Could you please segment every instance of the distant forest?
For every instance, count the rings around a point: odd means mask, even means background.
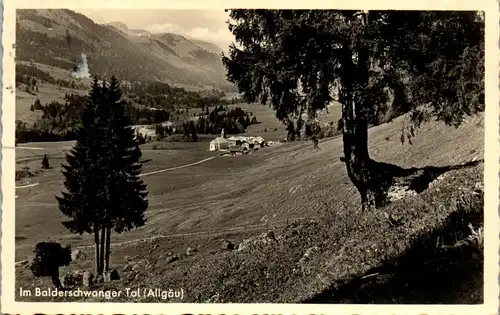
[[[165,84],[154,83],[138,86],[132,85],[125,89],[126,110],[134,125],[155,125],[159,140],[170,134],[179,134],[190,135],[191,140],[197,138],[192,135],[203,134],[213,134],[220,133],[223,127],[226,131],[234,134],[244,132],[249,125],[259,123],[255,117],[240,108],[227,106],[232,102],[219,98],[224,94],[203,97],[194,92],[188,92],[178,88],[172,88]],[[41,111],[42,115],[31,126],[20,120],[16,121],[16,143],[47,141],[60,141],[75,140],[75,132],[80,120],[80,114],[88,99],[87,95],[66,94],[64,98],[65,104],[54,101],[43,105],[38,98],[31,107],[30,111]],[[175,123],[170,127],[163,127],[162,123],[174,119]],[[191,107],[191,114],[188,108],[179,108],[181,105],[194,104],[198,109]]]

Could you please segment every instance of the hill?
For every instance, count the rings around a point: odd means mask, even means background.
[[[214,53],[219,54],[224,51],[223,50],[223,49],[218,46],[217,45],[212,43],[199,40],[195,40],[194,39],[190,40],[199,46],[209,51]]]
[[[218,54],[201,46],[215,50],[214,45],[207,43],[197,43],[177,34],[151,34],[143,30],[130,30],[125,24],[118,22],[100,25],[83,15],[66,9],[35,9],[17,10],[16,37],[16,60],[32,62],[71,71],[80,60],[80,54],[86,53],[90,73],[108,76],[114,75],[122,80],[133,81],[150,81],[157,80],[166,82],[172,85],[197,88],[211,87],[224,89],[230,91],[235,89],[225,78],[225,70]]]
[[[187,293],[186,301],[204,301],[216,293],[221,295],[219,302],[237,301],[252,302],[296,302],[328,288],[329,281],[346,282],[354,276],[365,273],[386,259],[399,255],[410,246],[411,240],[424,232],[439,228],[444,219],[455,212],[454,201],[463,197],[465,190],[457,190],[458,184],[454,182],[441,192],[430,188],[415,196],[410,196],[385,211],[404,215],[409,225],[392,229],[373,214],[365,214],[358,219],[359,197],[347,176],[344,164],[339,161],[342,151],[342,137],[333,137],[319,143],[321,150],[311,150],[311,144],[303,142],[288,143],[262,149],[250,155],[238,157],[216,157],[188,167],[181,167],[213,156],[205,143],[159,143],[142,145],[145,166],[143,176],[150,192],[146,226],[131,232],[113,236],[112,268],[117,268],[124,279],[99,289],[124,286],[137,287],[150,282],[161,288],[166,282],[198,285]],[[53,143],[26,144],[31,150],[17,149],[17,166],[38,169],[42,155],[46,152],[54,168],[17,183],[16,218],[16,261],[29,259],[35,244],[42,239],[51,239],[84,251],[87,258],[76,261],[63,270],[63,274],[92,268],[92,248],[82,247],[92,244],[92,236],[70,234],[59,222],[64,219],[53,197],[63,189],[59,166],[72,143]],[[472,118],[458,129],[446,127],[441,123],[431,123],[417,134],[413,145],[400,145],[399,134],[402,118],[370,129],[370,149],[375,159],[406,167],[451,166],[482,158],[483,150],[484,116]],[[247,251],[221,251],[221,238],[237,244],[267,229],[273,229],[277,237],[283,235],[276,244],[253,244]],[[482,164],[472,169],[452,171],[444,177],[449,180],[465,182],[468,188],[482,182]],[[28,268],[17,267],[16,287],[49,286],[50,279],[34,279]],[[153,269],[140,269],[140,276],[130,280],[124,270],[129,260],[141,264],[144,256]],[[320,247],[300,272],[299,260],[309,248]],[[305,226],[292,225],[282,231],[281,226],[300,220]],[[440,285],[441,292],[454,291],[446,287],[450,283],[443,280]],[[178,255],[180,262],[169,263],[168,257]],[[185,255],[187,247],[196,248],[197,253]],[[467,232],[470,220],[463,220]],[[249,291],[239,288],[242,282]],[[293,266],[299,266],[297,275]],[[473,304],[480,298],[475,295]]]

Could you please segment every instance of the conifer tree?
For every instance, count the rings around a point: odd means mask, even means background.
[[[81,114],[81,121],[75,133],[77,138],[76,144],[74,146],[66,156],[66,160],[67,164],[62,164],[62,172],[65,177],[64,184],[67,192],[62,192],[62,197],[56,196],[61,212],[70,218],[70,221],[63,222],[64,226],[72,231],[72,232],[82,234],[86,232],[94,234],[95,251],[95,268],[96,274],[100,274],[99,253],[99,234],[102,215],[102,206],[104,201],[99,189],[101,180],[99,155],[102,156],[102,134],[99,134],[98,126],[96,126],[96,109],[101,99],[100,90],[97,78],[94,78],[91,91]]]
[[[44,154],[44,156],[42,160],[42,169],[49,169],[50,167],[49,161],[48,158],[46,154]]]
[[[143,225],[145,221],[144,213],[148,206],[146,186],[138,177],[142,166],[139,162],[141,152],[131,126],[131,120],[125,113],[125,105],[121,99],[121,93],[117,81],[113,76],[108,87],[105,82],[99,84],[97,78],[94,79],[89,97],[81,116],[81,124],[76,130],[77,142],[71,151],[66,157],[67,165],[63,165],[63,173],[66,179],[64,183],[67,191],[62,193],[62,197],[56,197],[61,211],[73,220],[63,223],[67,228],[76,233],[82,234],[86,232],[94,234],[95,250],[95,262],[96,274],[100,275],[109,269],[110,241],[112,227],[118,234]]]
[[[107,206],[107,216],[104,224],[106,231],[105,272],[109,270],[109,264],[111,229],[118,233],[130,230],[144,225],[146,221],[144,214],[148,206],[146,185],[138,178],[142,168],[140,161],[142,154],[138,143],[134,138],[134,133],[130,119],[126,114],[126,108],[117,79],[112,76],[109,86],[106,90],[106,104],[105,108],[108,126],[107,131],[109,141],[107,145],[106,162],[107,174],[104,187],[106,192]]]

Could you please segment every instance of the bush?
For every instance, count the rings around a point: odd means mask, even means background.
[[[43,109],[41,103],[39,99],[37,98],[34,103],[33,105],[35,110],[41,110]]]
[[[35,256],[31,264],[30,269],[35,277],[51,277],[53,283],[58,289],[62,288],[59,278],[59,267],[69,265],[71,261],[71,250],[70,246],[63,248],[59,243],[53,242],[41,242],[36,245],[34,252],[35,252]]]

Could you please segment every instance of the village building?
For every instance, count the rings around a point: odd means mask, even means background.
[[[266,141],[261,137],[232,136],[226,139],[223,137],[218,137],[210,142],[210,151],[230,151],[234,155],[240,155],[265,146]]]
[[[228,150],[229,146],[228,140],[222,137],[218,137],[216,138],[210,142],[210,145],[209,150],[211,151]]]

